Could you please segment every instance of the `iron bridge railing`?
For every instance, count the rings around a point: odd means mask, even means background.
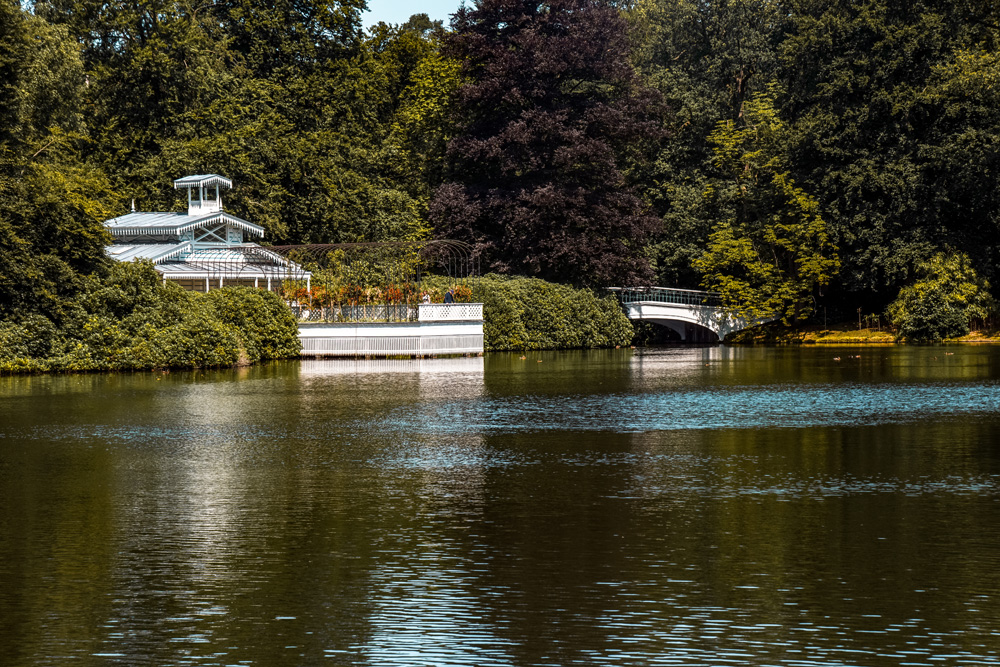
[[[718,293],[704,291],[657,287],[644,287],[622,288],[615,287],[608,290],[617,295],[622,304],[627,304],[644,302],[715,307],[722,307],[721,297]]]

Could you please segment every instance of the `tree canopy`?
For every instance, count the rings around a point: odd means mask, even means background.
[[[628,183],[622,165],[630,151],[641,151],[644,143],[660,139],[655,95],[641,87],[630,64],[626,24],[615,8],[599,0],[551,0],[540,4],[515,0],[481,0],[473,7],[459,10],[444,52],[462,63],[465,82],[458,90],[455,106],[456,133],[448,145],[446,182],[437,189],[431,207],[431,220],[444,235],[472,241],[490,269],[585,284],[648,282],[652,277],[644,247],[657,229],[657,222]]]
[[[364,0],[304,3],[227,0],[203,5],[72,0],[0,3],[0,317],[16,319],[36,312],[55,321],[70,320],[85,277],[108,272],[102,220],[125,211],[133,198],[139,210],[177,210],[182,204],[170,181],[185,174],[221,172],[235,180],[226,207],[264,227],[269,243],[306,243],[459,237],[476,245],[485,269],[583,285],[644,284],[723,290],[735,310],[752,303],[798,319],[820,304],[836,315],[883,310],[937,257],[962,257],[984,284],[997,285],[1000,244],[1000,8],[988,0],[892,2],[841,0],[473,0],[446,26],[418,13],[401,25],[361,26]]]

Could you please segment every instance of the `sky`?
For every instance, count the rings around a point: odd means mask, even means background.
[[[431,20],[442,20],[447,26],[450,21],[450,14],[455,13],[463,0],[368,0],[369,10],[362,15],[363,26],[368,27],[381,21],[388,23],[404,23],[412,14],[426,13]]]

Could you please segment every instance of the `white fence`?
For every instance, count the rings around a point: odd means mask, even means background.
[[[302,346],[302,357],[387,357],[402,356],[421,357],[447,355],[478,355],[484,352],[483,320],[456,320],[456,316],[470,317],[469,310],[450,309],[444,312],[450,319],[418,322],[330,323],[299,323],[299,336]],[[465,306],[470,304],[455,304]]]
[[[483,303],[443,303],[441,304],[420,304],[419,309],[419,322],[460,321],[483,321]]]
[[[483,350],[483,335],[465,335],[437,336],[374,336],[360,335],[352,337],[302,337],[302,356],[365,357],[411,356],[419,357],[452,354],[481,354]]]
[[[376,304],[365,304],[354,306],[336,306],[309,308],[297,305],[291,305],[292,312],[300,322],[328,323],[371,322],[464,322],[482,321],[483,317],[483,303],[442,303],[440,304],[421,304],[417,306]]]

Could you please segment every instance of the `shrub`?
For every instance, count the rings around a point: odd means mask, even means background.
[[[80,303],[68,310],[60,329],[43,316],[31,315],[18,322],[0,322],[0,374],[51,370],[78,371],[231,366],[241,361],[254,361],[294,356],[299,353],[298,329],[293,314],[276,294],[243,287],[222,289],[206,295],[185,291],[173,283],[164,284],[150,263],[118,264],[104,278],[88,277]]]
[[[961,253],[938,253],[928,261],[917,266],[917,282],[901,289],[899,296],[887,307],[887,314],[900,337],[917,342],[930,342],[964,335],[968,333],[971,319],[985,319],[994,307],[994,302],[989,293],[989,283],[975,272],[968,257]]]
[[[525,350],[610,347],[629,344],[634,332],[633,327],[613,297],[599,298],[591,291],[557,284],[534,278],[507,277],[491,274],[471,281],[473,301],[484,303],[484,345],[487,350]]]
[[[216,316],[221,322],[235,326],[249,361],[268,360],[298,356],[301,349],[296,320],[293,314],[277,294],[248,287],[234,287],[210,292],[205,297],[211,305]]]
[[[22,324],[9,322],[0,322],[0,373],[19,373],[46,370],[48,366],[34,356],[33,352],[38,344],[32,339],[31,324]],[[34,316],[47,321],[47,318],[40,316]]]

